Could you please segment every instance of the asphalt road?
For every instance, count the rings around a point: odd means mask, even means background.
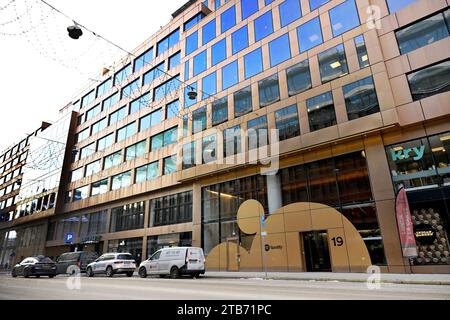
[[[52,280],[46,277],[37,278],[16,278],[3,274],[0,278],[0,300],[11,299],[17,300],[24,299],[33,300],[37,299],[66,300],[86,299],[119,300],[129,299],[133,300],[148,299],[155,300],[159,299],[170,300],[214,300],[219,299],[228,300],[325,299],[348,299],[352,300],[371,299],[450,299],[450,286],[438,285],[381,284],[380,289],[369,290],[365,283],[328,281],[269,280],[257,279],[221,279],[204,277],[196,279],[185,278],[181,279],[168,279],[152,278],[142,279],[138,277],[128,278],[124,276],[117,275],[112,278],[97,275],[93,278],[86,278],[83,274],[78,284],[76,279],[63,276],[58,276]]]

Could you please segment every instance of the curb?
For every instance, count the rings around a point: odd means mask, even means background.
[[[351,279],[339,278],[341,279],[333,278],[318,278],[314,279],[308,278],[279,277],[270,277],[266,278],[267,279],[262,278],[260,279],[267,280],[293,280],[311,282],[311,281],[324,282],[353,282],[362,283],[367,282],[367,279]],[[437,281],[429,280],[380,280],[380,283],[391,284],[399,284],[422,285],[450,285],[450,281],[446,281],[436,280]],[[251,279],[255,277],[235,276],[212,276],[204,275],[203,278],[216,279]]]

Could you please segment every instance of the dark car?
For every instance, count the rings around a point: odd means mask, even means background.
[[[94,252],[81,251],[75,252],[64,253],[58,258],[56,263],[57,267],[57,274],[71,274],[75,273],[78,267],[80,272],[86,272],[87,265],[94,261],[98,258],[98,254]]]
[[[57,270],[56,263],[49,258],[44,256],[38,256],[34,257],[30,257],[26,258],[20,263],[15,266],[12,271],[12,277],[23,276],[27,278],[31,276],[35,276],[39,278],[41,276],[47,276],[51,278],[55,277]]]

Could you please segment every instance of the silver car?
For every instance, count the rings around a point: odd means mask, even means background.
[[[106,276],[111,277],[115,274],[125,274],[129,277],[132,277],[134,272],[136,268],[136,264],[135,260],[131,254],[127,253],[106,253],[101,256],[93,262],[89,264],[86,269],[86,274],[88,277],[92,277],[96,274],[106,274]]]

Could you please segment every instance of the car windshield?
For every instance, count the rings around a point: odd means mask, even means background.
[[[50,258],[46,257],[43,257],[39,256],[41,257],[37,257],[34,259],[38,260],[39,263],[54,263]]]
[[[121,254],[117,256],[117,259],[122,260],[134,260],[133,256],[129,254]]]

